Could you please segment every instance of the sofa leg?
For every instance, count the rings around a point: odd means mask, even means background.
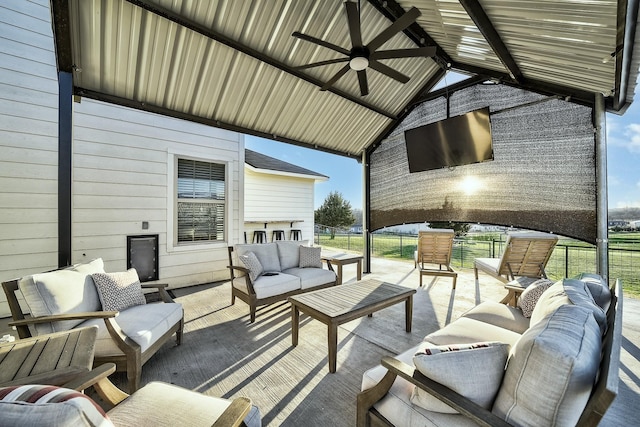
[[[127,370],[128,387],[129,389],[127,393],[132,394],[139,389],[140,385],[141,377],[141,367],[134,367],[130,368],[128,365]]]
[[[178,346],[181,345],[182,341],[183,333],[184,322],[184,318],[183,318],[180,323],[180,327],[179,328],[176,332],[176,343]]]
[[[256,318],[256,307],[250,307],[250,323],[254,323]]]
[[[235,303],[236,297],[232,292],[231,301],[231,305],[234,305]]]

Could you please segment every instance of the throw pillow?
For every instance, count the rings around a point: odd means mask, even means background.
[[[112,423],[102,408],[86,395],[74,390],[48,385],[23,385],[0,388],[0,425],[60,425],[113,427]]]
[[[310,267],[317,268],[322,268],[321,247],[316,247],[300,246],[300,253],[299,268],[306,268]]]
[[[535,281],[524,290],[518,300],[518,307],[521,309],[524,316],[530,318],[537,302],[540,297],[547,289],[553,285],[553,281],[546,279],[540,279]]]
[[[92,277],[96,286],[104,311],[121,311],[129,307],[146,304],[146,300],[143,294],[137,273],[135,269],[131,268],[125,272],[107,273],[93,273]]]
[[[251,281],[253,282],[262,274],[264,270],[262,265],[255,254],[255,253],[251,252],[247,252],[238,256],[241,261],[249,271],[249,276]]]
[[[482,342],[469,344],[458,344],[442,346],[429,346],[415,355],[413,359],[416,367],[423,375],[437,382],[446,386],[477,404],[487,409],[491,409],[495,397],[501,385],[510,348],[509,344],[498,342]],[[413,392],[411,398],[412,403],[431,411],[445,413],[458,413],[455,409],[444,403],[427,392],[416,387]]]

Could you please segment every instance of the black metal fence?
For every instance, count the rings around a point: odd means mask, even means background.
[[[554,250],[546,269],[547,275],[555,280],[565,277],[571,277],[581,272],[596,272],[596,246],[569,239],[561,239]],[[623,248],[609,246],[609,277],[622,279],[626,291],[640,297],[640,240],[624,242]],[[459,268],[473,268],[474,258],[498,257],[503,250],[505,235],[499,235],[495,238],[488,236],[472,236],[455,239],[452,256],[452,266]],[[410,260],[413,260],[417,245],[417,235],[386,233],[373,233],[370,244],[373,256]],[[328,232],[316,232],[315,237],[315,244],[331,248],[359,252],[363,252],[363,234],[336,232],[333,240]],[[482,241],[482,237],[489,238]]]

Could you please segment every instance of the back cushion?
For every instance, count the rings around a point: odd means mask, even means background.
[[[611,292],[606,281],[598,274],[588,273],[581,273],[574,278],[581,281],[586,284],[595,302],[606,312],[608,309],[611,302]]]
[[[277,241],[276,243],[278,250],[280,264],[282,271],[292,268],[297,268],[299,265],[299,246],[308,246],[308,241]]]
[[[235,245],[234,248],[237,257],[251,251],[255,254],[263,268],[263,272],[278,272],[282,271],[278,254],[278,249],[275,243],[268,243],[264,244],[243,244]]]
[[[573,305],[563,305],[550,315],[527,330],[512,349],[503,381],[491,411],[513,425],[526,426],[575,426],[588,400],[598,371],[601,350],[600,329],[589,309]]]
[[[91,277],[91,273],[104,273],[103,260],[98,258],[90,263],[77,265],[67,269],[31,275],[23,278],[18,282],[18,286],[23,295],[32,315],[36,317],[49,315],[81,312],[102,311],[102,306],[95,285]],[[37,335],[72,329],[84,320],[81,319],[34,325]]]

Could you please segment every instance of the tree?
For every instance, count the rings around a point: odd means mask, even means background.
[[[347,227],[353,224],[355,220],[350,203],[344,199],[341,193],[336,191],[330,193],[326,198],[323,203],[314,213],[314,217],[316,224],[321,224],[332,228],[330,229],[331,239],[335,239],[335,227]]]
[[[453,229],[456,237],[458,237],[466,235],[472,225],[468,223],[448,222],[430,222],[429,227],[433,229]]]

